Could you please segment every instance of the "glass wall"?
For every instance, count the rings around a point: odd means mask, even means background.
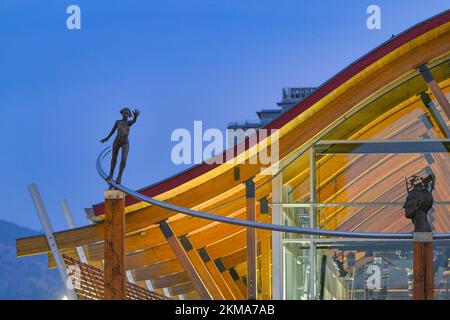
[[[283,200],[282,209],[284,225],[347,231],[404,233],[413,231],[412,221],[405,218],[403,206],[407,193],[405,178],[417,175],[424,177],[431,174],[436,177],[433,208],[427,215],[435,233],[450,232],[450,219],[448,215],[450,207],[450,165],[449,157],[450,144],[441,129],[442,124],[419,94],[425,89],[422,78],[412,77],[407,81],[399,83],[336,123],[313,144],[314,148],[293,155],[283,165]],[[376,241],[352,239],[335,239],[317,238],[295,234],[283,234],[284,299],[342,299],[365,300],[411,299],[412,279],[413,241]],[[434,241],[435,283],[436,299],[449,299],[449,242]]]
[[[313,299],[330,300],[408,300],[412,298],[413,280],[413,241],[376,241],[347,239],[339,240],[322,239],[316,242],[315,251],[316,264],[314,280],[315,292]],[[310,243],[305,241],[285,240],[284,247],[286,280],[285,299],[311,299],[310,270]],[[435,278],[435,300],[450,300],[450,270],[449,266],[450,250],[450,241],[435,241],[433,245],[433,254]]]

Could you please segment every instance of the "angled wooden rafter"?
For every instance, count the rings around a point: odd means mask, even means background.
[[[235,268],[229,268],[228,271],[231,277],[238,287],[242,294],[246,297],[247,297],[247,290],[246,283],[239,275],[236,271]]]
[[[437,82],[434,78],[432,74],[426,65],[422,65],[419,69],[419,73],[420,72],[428,87],[432,92],[442,109],[446,115],[447,119],[449,119],[450,121],[450,104],[448,100],[442,91]]]
[[[183,246],[179,240],[175,235],[172,230],[169,224],[164,220],[160,225],[161,231],[165,237],[171,248],[174,252],[185,269],[195,288],[200,295],[202,299],[207,300],[212,299],[212,296],[206,287],[186,252]]]
[[[196,269],[198,273],[211,295],[214,300],[225,300],[224,296],[219,287],[210,273],[204,262],[196,249],[195,249],[187,236],[183,236],[180,240],[186,253],[195,269]]]
[[[210,274],[220,290],[226,300],[235,300],[236,298],[218,269],[217,266],[211,258],[206,248],[200,248],[198,252]]]
[[[155,277],[160,278],[168,276],[174,269],[177,273],[182,272],[183,268],[180,263],[168,262],[171,261],[176,261],[177,257],[173,252],[168,245],[164,245],[165,240],[157,227],[151,225],[165,218],[173,216],[172,213],[150,206],[127,213],[127,228],[128,236],[126,240],[126,252],[131,253],[127,258],[130,267],[144,269],[149,273],[142,276],[142,279]],[[379,88],[386,83],[390,83],[386,79],[395,79],[401,72],[405,72],[419,60],[435,56],[441,51],[436,44],[439,39],[435,39],[433,48],[429,52],[424,48],[417,49],[418,53],[415,60],[406,58],[399,62],[402,65],[397,69],[397,65],[388,61],[386,69],[389,74],[393,68],[392,76],[382,72],[373,72],[373,88],[368,89],[359,85],[364,82],[357,83],[352,83],[354,87],[348,86],[350,93],[346,93],[341,96],[335,96],[332,102],[336,108],[327,112],[336,114],[336,118],[346,109],[346,105],[351,106],[362,97],[368,97],[372,89]],[[192,190],[186,191],[183,196],[176,195],[162,200],[171,202],[182,205],[186,207],[203,206],[210,208],[206,203],[213,201],[214,198],[204,196],[204,189],[218,191],[226,189],[229,195],[222,197],[219,193],[215,196],[221,198],[216,202],[225,203],[230,199],[236,197],[238,191],[230,192],[232,184],[230,176],[224,174],[213,179],[217,180],[215,184],[211,183],[193,187]],[[62,248],[70,248],[74,254],[74,244],[89,244],[101,240],[103,224],[98,224],[87,231],[81,227],[76,236],[70,232],[64,232],[64,236],[59,233],[56,235],[58,242],[62,238]],[[293,133],[283,136],[282,157],[295,147],[309,139],[310,133],[318,131],[310,129],[320,129],[320,124],[316,127],[311,127],[308,120],[305,127],[301,126],[302,128],[301,132]],[[205,227],[208,223],[201,220],[186,217],[170,222],[175,234],[187,234],[191,232],[195,232],[195,229]],[[227,248],[226,255],[222,255],[225,261],[230,261],[235,258],[243,251],[245,254],[245,242],[243,246],[239,243],[235,257],[230,257],[234,254]],[[251,176],[258,170],[247,167],[243,167],[241,171],[243,179]],[[32,247],[31,241],[21,247],[23,253],[37,252],[39,250]],[[318,116],[313,120],[326,124],[323,110],[318,110]],[[235,211],[245,206],[244,199],[232,204],[236,206]],[[219,245],[212,248],[211,257],[216,259],[219,249]],[[189,289],[189,284],[193,289],[193,283],[180,283],[178,288]],[[90,249],[103,251],[103,244],[94,244]],[[204,245],[198,245],[194,240],[194,234],[188,236],[196,248],[202,248]],[[230,213],[225,205],[223,210],[219,209],[218,212],[223,212],[225,215]],[[199,240],[202,234],[208,232],[207,229],[199,231],[197,236]],[[210,243],[208,244],[205,236],[201,241],[205,242],[204,246],[208,246],[208,251]],[[157,267],[168,268],[163,272],[156,271]],[[220,182],[218,189],[212,188],[218,181]],[[447,47],[449,42],[442,41],[442,46]],[[266,190],[263,194],[267,195],[267,189],[264,185],[260,190]],[[222,225],[216,229],[226,229],[226,226]],[[440,37],[443,39],[449,39],[448,35]],[[263,254],[261,249],[261,260],[264,260]],[[263,247],[263,240],[261,236],[261,248]],[[133,253],[141,250],[145,250],[137,254]],[[297,121],[296,124],[298,127],[301,121]],[[230,231],[230,235],[238,232]],[[101,254],[95,257],[100,259]],[[261,274],[264,269],[261,265]],[[227,246],[227,240],[223,243]],[[285,148],[284,144],[290,145]],[[100,261],[96,259],[93,263]],[[175,289],[178,285],[171,287]],[[175,224],[179,225],[175,228]],[[171,278],[164,278],[167,280]]]
[[[213,261],[216,265],[218,270],[222,275],[223,278],[232,292],[234,297],[239,300],[244,300],[245,298],[240,288],[232,277],[230,273],[227,269],[222,259],[219,258]],[[242,261],[244,261],[243,258]]]
[[[284,157],[306,142],[329,123],[330,118],[335,119],[342,116],[350,108],[370,95],[418,65],[422,61],[430,61],[434,58],[444,54],[449,50],[450,32],[444,32],[439,35],[430,31],[412,46],[410,42],[403,44],[404,51],[391,52],[389,57],[378,59],[387,62],[374,64],[355,75],[346,84],[321,100],[320,105],[314,114],[314,121],[305,121],[307,117],[300,117],[285,125],[289,129],[303,121],[301,130],[287,130],[280,138],[280,159]],[[193,207],[206,201],[213,196],[217,196],[238,185],[232,174],[233,168],[215,176],[198,187],[192,189],[163,200],[187,207]],[[84,245],[103,240],[103,223],[74,230],[60,232],[55,235],[59,245],[63,249]],[[171,216],[171,212],[150,206],[127,214],[127,233],[139,232],[148,228],[152,225]],[[48,248],[42,236],[17,240],[17,252],[19,256],[49,252]],[[247,179],[257,174],[260,170],[259,166],[245,167],[240,170],[242,179]],[[362,80],[370,75],[374,79],[369,86]],[[329,103],[333,103],[333,108],[324,108]],[[210,190],[206,193],[200,189]],[[445,30],[444,25],[440,29]]]

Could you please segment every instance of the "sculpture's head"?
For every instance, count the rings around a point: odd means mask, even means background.
[[[427,213],[431,208],[433,204],[433,197],[431,192],[426,191],[418,189],[414,189],[408,193],[406,200],[403,206],[405,210],[405,217],[412,219],[418,212],[423,212]]]
[[[120,111],[120,112],[124,118],[130,118],[132,114],[130,109],[126,107],[121,110]]]
[[[434,175],[430,175],[424,178],[416,176],[411,177],[409,181],[406,181],[408,194],[405,202],[403,206],[405,210],[405,217],[412,219],[415,217],[418,212],[423,212],[426,214],[432,208],[433,204],[433,199],[432,190],[434,189],[435,177]]]

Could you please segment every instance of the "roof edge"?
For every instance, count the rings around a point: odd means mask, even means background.
[[[296,117],[308,109],[331,92],[373,63],[401,46],[425,33],[450,21],[450,9],[420,22],[392,38],[384,42],[344,68],[322,84],[312,93],[289,110],[263,127],[266,129],[279,129]],[[212,170],[220,165],[216,163],[213,164],[201,163],[155,183],[137,190],[138,192],[152,197],[163,193],[183,184]],[[104,214],[104,202],[92,205],[95,216]],[[135,199],[127,196],[126,201],[127,206],[140,202]],[[224,150],[219,156],[226,154],[227,150]],[[246,146],[245,151],[249,148]]]

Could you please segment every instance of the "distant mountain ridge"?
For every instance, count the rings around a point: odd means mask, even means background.
[[[32,236],[40,233],[39,232],[19,226],[13,223],[2,220],[0,220],[0,300],[27,299],[61,299],[65,293],[64,287],[59,277],[57,270],[49,270],[46,255],[16,258],[15,238]]]

